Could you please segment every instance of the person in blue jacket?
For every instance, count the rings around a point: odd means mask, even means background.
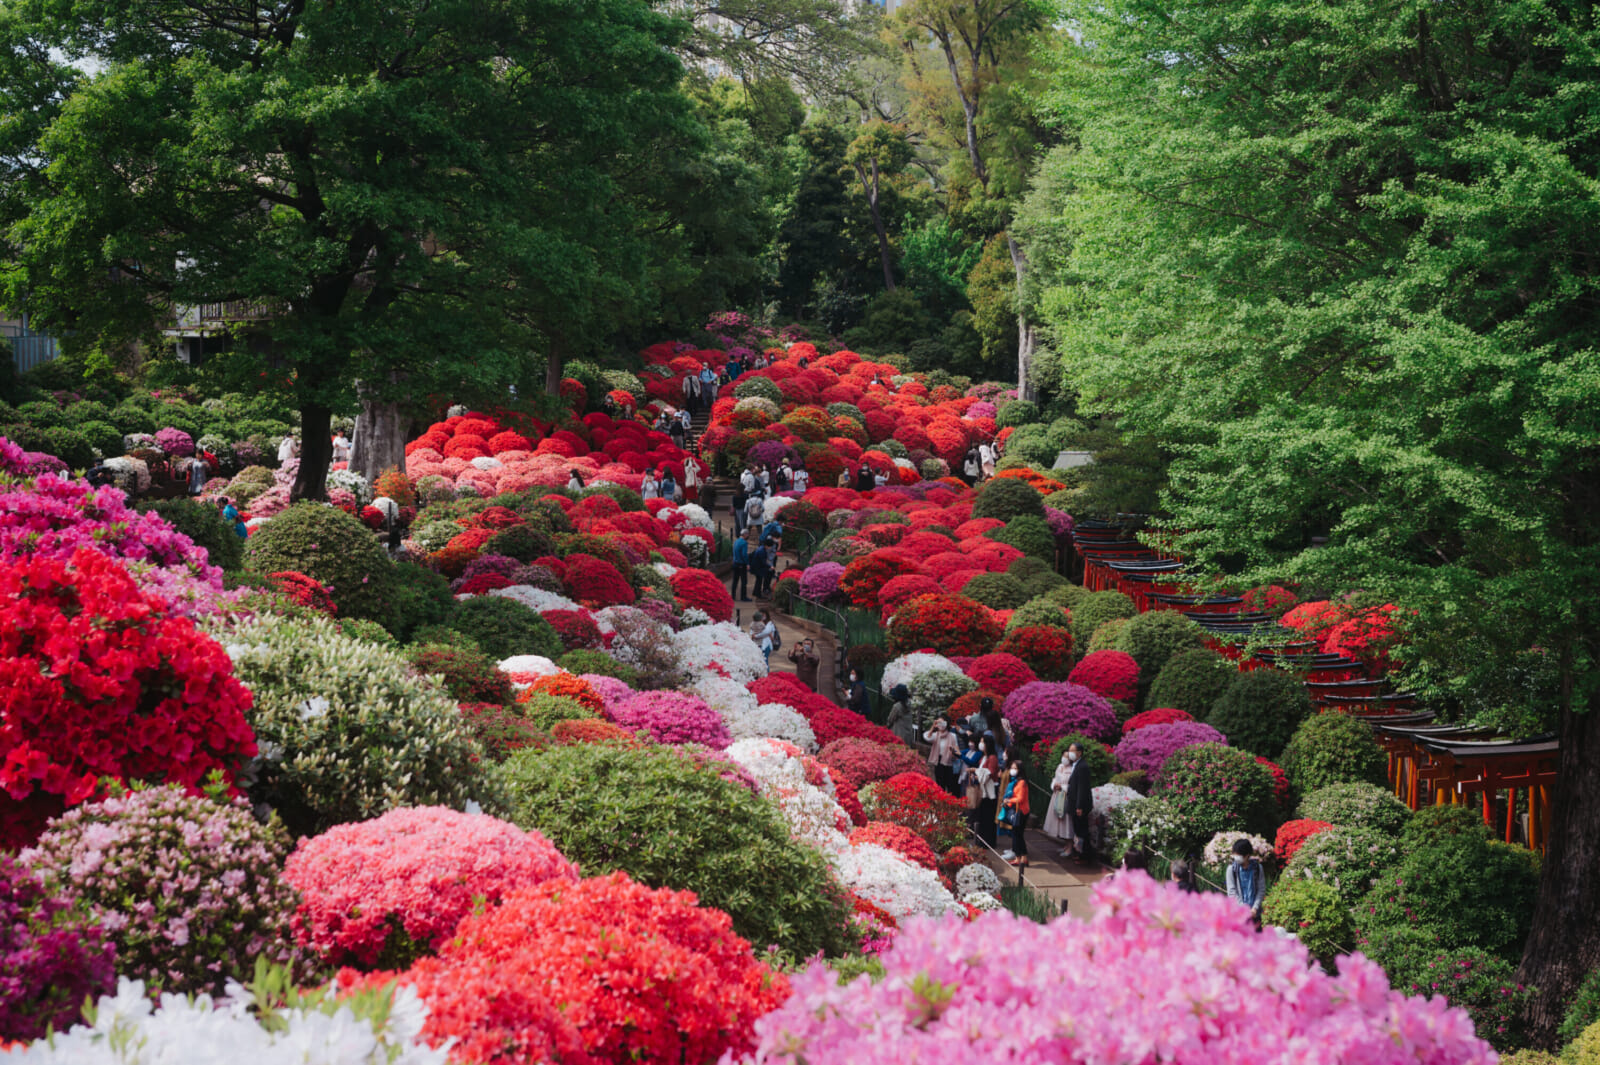
[[[738,601],[750,602],[748,583],[749,567],[749,540],[743,536],[736,536],[732,545],[732,573],[730,591],[731,596]]]

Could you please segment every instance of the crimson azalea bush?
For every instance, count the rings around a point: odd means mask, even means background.
[[[988,652],[1000,638],[1002,627],[993,612],[974,601],[958,595],[934,595],[915,598],[903,603],[894,615],[889,630],[889,649],[895,656],[930,649],[947,656],[962,655],[982,655]]]
[[[902,773],[927,775],[928,771],[925,760],[897,739],[892,743],[879,743],[869,739],[849,737],[831,741],[822,747],[816,759],[833,771],[836,778],[842,776],[858,789],[875,782],[885,780]]]
[[[1023,685],[1007,697],[1002,707],[1002,714],[1017,731],[1035,739],[1061,736],[1070,733],[1078,733],[1102,740],[1109,740],[1117,735],[1118,727],[1116,713],[1108,701],[1085,687],[1069,682],[1048,682],[1040,681]]]
[[[10,856],[0,856],[0,927],[6,931],[0,938],[0,1040],[30,1040],[42,1037],[49,1030],[64,1031],[80,1018],[84,1001],[111,992],[115,985],[114,948],[96,924],[66,899],[47,890],[37,876]]]
[[[553,609],[541,612],[541,616],[556,632],[566,650],[570,651],[599,648],[603,643],[602,635],[591,613],[584,610]]]
[[[372,968],[398,968],[440,950],[462,919],[482,906],[495,906],[514,891],[556,878],[576,881],[579,872],[538,831],[527,832],[490,816],[467,814],[441,807],[413,807],[394,810],[370,821],[336,826],[321,835],[301,840],[284,867],[284,879],[300,892],[302,901],[292,921],[297,938],[328,964]]]
[[[752,1022],[788,997],[787,981],[757,960],[748,942],[736,935],[726,913],[698,905],[692,892],[648,888],[619,874],[575,882],[551,881],[515,894],[498,907],[463,921],[459,936],[436,957],[424,958],[403,973],[341,978],[345,984],[375,986],[391,978],[416,988],[430,1009],[423,1036],[437,1046],[453,1038],[455,1059],[491,1065],[544,1061],[592,1065],[646,1061],[710,1063],[726,1052],[742,1052],[750,1046]]]
[[[1003,652],[993,652],[979,656],[965,667],[966,675],[975,681],[980,688],[992,691],[1003,697],[1025,684],[1038,680],[1031,668],[1017,656]]]
[[[900,773],[862,788],[859,795],[860,806],[866,818],[874,822],[888,822],[903,826],[915,832],[935,851],[944,852],[966,839],[965,804],[927,776],[919,773]]]
[[[1274,842],[1274,853],[1280,865],[1287,865],[1310,837],[1335,826],[1328,822],[1301,818],[1288,821],[1279,826]]]
[[[1175,722],[1171,724],[1149,726],[1128,734],[1117,745],[1114,752],[1119,767],[1124,771],[1142,771],[1154,778],[1168,758],[1186,747],[1202,743],[1227,743],[1227,738],[1211,726],[1196,722]]]
[[[140,590],[119,563],[95,551],[79,548],[70,558],[28,557],[0,567],[0,685],[6,712],[0,716],[0,841],[13,848],[31,842],[48,818],[88,798],[102,776],[124,781],[173,782],[195,790],[213,770],[229,778],[257,749],[246,715],[252,697],[236,677],[228,653],[185,618],[172,616],[165,602]]]
[[[636,598],[633,589],[615,567],[590,555],[575,553],[565,557],[564,580],[574,599],[592,609],[632,604]]]
[[[1089,653],[1072,669],[1068,679],[1073,683],[1082,685],[1107,699],[1131,703],[1138,697],[1139,667],[1131,655],[1116,650],[1101,650]]]
[[[893,550],[877,550],[852,560],[846,566],[839,580],[839,589],[850,601],[852,605],[861,610],[876,611],[881,590],[888,581],[895,577],[919,572],[919,567],[913,558]]]
[[[1190,714],[1183,710],[1167,707],[1160,707],[1132,715],[1122,726],[1122,734],[1126,735],[1147,727],[1195,720]]]
[[[706,570],[694,568],[679,568],[670,578],[672,590],[680,605],[686,609],[692,607],[703,611],[715,622],[728,622],[733,619],[734,603],[729,591],[716,576]]]
[[[222,802],[188,795],[179,787],[168,786],[116,796],[71,810],[52,823],[34,846],[22,852],[19,859],[41,877],[48,888],[88,912],[115,946],[117,973],[165,992],[222,994],[230,980],[250,980],[258,958],[277,964],[300,964],[301,958],[290,931],[297,893],[279,875],[291,844],[280,823],[260,824],[245,801]]]
[[[1293,938],[1257,935],[1248,910],[1216,893],[1185,894],[1138,871],[1105,879],[1094,888],[1089,919],[1063,917],[1043,926],[1005,911],[982,914],[968,924],[954,918],[910,922],[877,957],[885,972],[879,979],[862,975],[843,985],[830,967],[816,961],[794,978],[792,998],[756,1023],[756,1051],[743,1064],[805,1061],[814,1065],[883,1065],[948,1059],[969,1047],[975,1025],[985,1028],[987,1053],[1000,1060],[1071,1065],[1091,1059],[1103,1065],[1136,1065],[1157,1059],[1217,1063],[1296,1060],[1311,1046],[1327,1061],[1378,1063],[1414,1061],[1438,1065],[1488,1065],[1491,1049],[1474,1035],[1469,1016],[1437,999],[1408,998],[1389,988],[1382,969],[1360,955],[1337,958],[1337,975],[1328,975]],[[1095,1002],[1095,1009],[1077,1011],[1070,1027],[1057,1023],[1062,1001]]]
[[[1054,626],[1031,625],[1007,629],[1002,640],[995,648],[996,652],[1012,654],[1029,666],[1040,680],[1057,681],[1069,679],[1073,659],[1073,637],[1069,630]]]
[[[852,844],[873,844],[895,852],[915,864],[927,869],[936,871],[938,866],[938,855],[918,833],[902,824],[869,820],[866,825],[852,830],[849,839]]]

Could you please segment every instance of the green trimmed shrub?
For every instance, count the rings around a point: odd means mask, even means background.
[[[534,728],[547,733],[557,722],[595,719],[599,716],[591,709],[572,699],[541,692],[515,704],[515,711]]]
[[[984,573],[971,578],[962,586],[961,594],[995,610],[1014,610],[1022,606],[1029,598],[1021,580],[1008,574]]]
[[[1025,581],[1030,577],[1043,573],[1053,573],[1044,559],[1030,556],[1025,556],[1015,560],[1008,565],[1006,573],[1020,581]]]
[[[1146,697],[1155,679],[1173,655],[1184,651],[1203,647],[1207,634],[1199,625],[1175,611],[1160,610],[1134,615],[1120,631],[1115,649],[1131,655],[1140,667],[1140,708],[1148,708]]]
[[[755,944],[774,944],[797,961],[821,952],[837,956],[854,946],[848,928],[849,909],[821,852],[794,840],[774,805],[756,796],[722,761],[679,748],[576,744],[514,753],[500,770],[511,799],[511,819],[524,829],[538,829],[591,878],[621,870],[642,884],[696,892],[701,904],[729,912],[737,932]]]
[[[1335,825],[1368,828],[1397,837],[1410,821],[1413,812],[1385,788],[1369,783],[1345,783],[1325,786],[1307,794],[1300,800],[1297,817],[1325,821]]]
[[[1436,950],[1412,973],[1390,974],[1391,986],[1409,995],[1422,996],[1440,995],[1451,1005],[1465,1010],[1472,1019],[1476,1034],[1502,1052],[1527,1042],[1521,1013],[1534,991],[1517,983],[1515,967],[1511,962],[1473,947],[1446,950]]]
[[[1368,725],[1347,714],[1330,712],[1310,716],[1298,726],[1277,761],[1299,794],[1306,794],[1331,784],[1364,782],[1382,786],[1387,779],[1387,758],[1376,742]]]
[[[1097,627],[1091,635],[1085,653],[1092,653],[1103,650],[1115,650],[1120,639],[1121,633],[1128,623],[1129,619],[1118,618],[1107,621]]]
[[[1016,399],[999,406],[995,419],[997,429],[1016,427],[1038,422],[1040,418],[1039,407],[1029,400]]]
[[[249,719],[261,748],[250,796],[278,811],[293,836],[317,834],[337,824],[368,819],[400,806],[445,805],[461,810],[472,799],[491,809],[498,805],[492,782],[483,775],[483,754],[462,721],[455,700],[433,682],[410,674],[407,661],[396,652],[344,636],[332,619],[299,622],[264,616],[220,634],[233,656],[235,674],[255,695]]]
[[[339,622],[340,629],[346,636],[383,647],[398,650],[398,643],[388,631],[375,622],[357,619],[347,619]]]
[[[124,454],[123,433],[113,425],[105,421],[92,420],[76,423],[75,427],[104,458],[116,457]]]
[[[108,420],[125,435],[138,433],[153,434],[160,428],[151,412],[130,402],[124,402],[112,410]]]
[[[539,655],[553,660],[564,653],[565,648],[553,627],[531,608],[507,597],[480,595],[461,602],[451,623],[453,627],[475,640],[484,653],[498,661],[518,655]]]
[[[1563,1043],[1573,1042],[1588,1029],[1600,1021],[1600,968],[1596,968],[1587,975],[1578,988],[1566,1010],[1558,1035]]]
[[[1221,699],[1215,704],[1206,720],[1230,739],[1230,744],[1260,756],[1276,760],[1302,721],[1312,714],[1312,706],[1302,681],[1293,674],[1270,668],[1235,674],[1235,679]]]
[[[748,377],[734,386],[733,395],[737,400],[754,396],[764,398],[781,405],[784,399],[781,389],[775,382],[764,376]]]
[[[1130,788],[1143,794],[1148,794],[1151,784],[1148,773],[1144,770],[1132,770],[1114,774],[1108,782]]]
[[[483,553],[490,555],[503,555],[524,563],[530,563],[536,559],[553,555],[554,543],[550,536],[530,524],[525,523],[512,526],[497,533],[484,544]]]
[[[983,484],[971,514],[972,519],[992,518],[1007,522],[1017,517],[1028,515],[1043,519],[1043,504],[1038,492],[1021,479],[1008,477],[991,479]]]
[[[910,710],[919,732],[928,729],[936,718],[947,713],[954,702],[964,694],[977,690],[978,684],[964,674],[940,670],[927,670],[915,675],[908,685]]]
[[[1061,604],[1071,611],[1076,611],[1081,604],[1093,593],[1079,585],[1068,582],[1063,579],[1062,583],[1053,585],[1049,591],[1044,596]]]
[[[1026,556],[1052,561],[1055,556],[1055,539],[1044,518],[1031,515],[1021,515],[1011,519],[1005,526],[991,531],[985,535],[996,542],[1008,544],[1024,552]]]
[[[1193,648],[1172,654],[1150,687],[1145,699],[1150,708],[1170,707],[1184,710],[1200,721],[1206,721],[1213,708],[1240,675],[1238,669],[1228,660],[1206,648]],[[1226,735],[1233,736],[1225,729],[1221,729]]]
[[[1096,629],[1105,622],[1116,619],[1131,619],[1137,612],[1133,600],[1115,589],[1083,595],[1078,604],[1070,608],[1072,615],[1072,629],[1075,646],[1082,648],[1088,646]]]
[[[458,702],[508,704],[513,700],[514,693],[509,676],[497,668],[496,661],[480,651],[473,643],[421,643],[411,647],[404,653],[417,675],[433,677]]]
[[[639,678],[637,671],[602,651],[580,649],[565,653],[556,661],[560,667],[574,674],[595,674],[613,677],[622,681],[632,687],[637,687]]]
[[[447,625],[455,614],[458,605],[450,588],[449,581],[439,574],[415,562],[400,562],[393,565],[388,614],[378,619],[400,642],[421,642],[419,634],[425,627]]]
[[[41,426],[30,424],[12,426],[6,434],[17,444],[26,450],[43,452],[60,458],[71,470],[83,470],[93,465],[95,461],[94,451],[87,436],[73,428],[56,425]]]
[[[1029,599],[1045,596],[1062,587],[1072,587],[1065,577],[1053,571],[1045,571],[1030,576],[1024,579],[1023,583],[1026,594]],[[1021,561],[1031,560],[1031,556],[1026,556]]]
[[[1283,877],[1312,880],[1327,884],[1336,890],[1347,907],[1353,907],[1372,889],[1382,871],[1398,859],[1401,851],[1394,837],[1374,828],[1357,825],[1337,825],[1313,835],[1305,841],[1284,870]]]
[[[1241,831],[1268,835],[1276,827],[1272,778],[1269,771],[1245,751],[1215,743],[1201,743],[1176,751],[1162,766],[1151,795],[1166,801],[1186,822],[1208,837],[1223,831]]]
[[[1052,745],[1048,757],[1038,769],[1042,776],[1039,782],[1047,791],[1056,768],[1067,749],[1074,741],[1079,744],[1083,752],[1082,759],[1090,780],[1091,787],[1097,787],[1113,782],[1114,758],[1104,743],[1081,734],[1069,734],[1062,737]]]
[[[218,508],[183,498],[140,503],[137,509],[155,513],[207,551],[209,562],[231,573],[240,570],[243,564],[244,542],[221,516]]]
[[[1028,601],[1016,609],[1004,629],[1008,633],[1020,628],[1031,626],[1051,626],[1072,631],[1072,618],[1065,608],[1045,597]]]
[[[394,615],[395,568],[374,536],[360,521],[339,509],[319,503],[301,503],[291,506],[257,529],[246,542],[244,561],[249,569],[264,574],[287,570],[301,572],[319,581],[330,591],[341,617],[362,618],[387,623]]]
[[[1337,954],[1351,949],[1357,933],[1349,909],[1341,900],[1337,891],[1327,884],[1313,880],[1280,878],[1269,890],[1265,899],[1262,915],[1264,922],[1282,928],[1298,937],[1312,955],[1328,964]]]

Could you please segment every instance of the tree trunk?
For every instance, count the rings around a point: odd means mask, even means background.
[[[1005,236],[1017,279],[1016,288],[1018,330],[1018,398],[1030,401],[1036,401],[1037,391],[1032,380],[1032,365],[1036,342],[1036,330],[1030,319],[1024,297],[1024,284],[1028,270],[1027,256],[1008,230]]]
[[[300,462],[290,494],[291,501],[311,500],[327,501],[327,475],[332,456],[331,435],[331,412],[327,407],[316,404],[301,406],[301,435]]]
[[[1600,842],[1600,711],[1580,712],[1563,711],[1559,728],[1560,750],[1557,781],[1553,793],[1547,845],[1531,928],[1518,973],[1519,981],[1538,990],[1528,1015],[1537,1044],[1553,1044],[1567,1002],[1584,976],[1600,963]]]
[[[886,291],[892,292],[896,290],[891,251],[879,206],[878,188],[879,176],[875,158],[871,164],[870,182],[866,169],[857,164],[856,170],[863,186],[876,234],[885,283]]]
[[[357,418],[350,467],[354,471],[363,475],[371,485],[381,473],[391,468],[405,470],[404,448],[409,427],[409,419],[402,415],[397,402],[384,402],[364,395],[361,410]]]
[[[562,372],[564,364],[560,346],[557,341],[551,340],[547,356],[545,379],[545,390],[549,396],[558,398],[560,394],[560,385],[563,378]],[[592,408],[598,409],[600,398],[592,396],[587,399]]]

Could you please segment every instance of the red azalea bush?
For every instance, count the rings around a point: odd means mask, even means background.
[[[598,713],[603,710],[603,700],[590,684],[579,676],[567,671],[537,678],[519,697],[520,702],[537,695],[547,695],[570,700]]]
[[[850,843],[855,844],[873,844],[894,851],[915,864],[935,872],[938,867],[938,856],[925,840],[915,832],[900,824],[868,820],[866,825],[855,829],[850,835]]]
[[[465,578],[455,590],[456,594],[471,595],[481,595],[493,590],[511,586],[512,582],[508,577],[499,573],[489,572],[484,572]]]
[[[1138,696],[1139,667],[1132,656],[1120,651],[1102,650],[1089,653],[1072,670],[1068,678],[1071,682],[1082,685],[1106,698],[1132,704]]]
[[[1380,672],[1387,672],[1395,665],[1390,656],[1399,643],[1399,637],[1393,625],[1393,616],[1397,609],[1394,604],[1386,604],[1380,607],[1360,612],[1337,624],[1327,631],[1321,643],[1324,652],[1338,654],[1363,662]]]
[[[1293,790],[1284,770],[1275,763],[1261,756],[1256,756],[1255,761],[1266,767],[1272,777],[1274,797],[1279,806],[1287,808],[1293,800]]]
[[[633,604],[636,598],[634,591],[615,567],[590,555],[576,553],[565,557],[564,580],[574,599],[591,608]]]
[[[1297,631],[1305,638],[1315,640],[1320,648],[1328,631],[1346,619],[1348,615],[1341,607],[1327,600],[1318,600],[1299,604],[1286,612],[1280,620],[1280,625]]]
[[[893,577],[919,572],[919,567],[913,559],[903,553],[888,549],[878,550],[851,560],[840,577],[839,588],[857,609],[876,611],[881,590]]]
[[[550,736],[555,742],[565,744],[588,743],[620,743],[637,746],[640,742],[634,734],[610,722],[597,719],[559,720],[551,727]]]
[[[965,804],[925,775],[916,773],[902,773],[865,787],[860,796],[861,808],[870,821],[891,823],[902,826],[914,832],[936,851],[944,851],[960,843],[966,836]]]
[[[337,608],[328,589],[317,580],[303,573],[295,571],[276,571],[266,575],[279,590],[295,604],[333,616],[337,614]]]
[[[807,708],[791,700],[786,704],[793,706],[806,717],[819,745],[825,747],[836,740],[851,738],[861,739],[880,745],[891,745],[900,743],[899,739],[891,730],[871,722],[859,714],[832,704]],[[806,693],[813,699],[822,699],[814,693]]]
[[[920,574],[904,574],[890,578],[880,589],[877,602],[880,608],[880,614],[886,621],[905,601],[925,595],[940,595],[945,589],[931,577]]]
[[[1021,687],[1008,696],[1002,707],[1002,714],[1016,730],[1030,737],[1056,737],[1076,732],[1102,741],[1115,737],[1118,730],[1117,715],[1107,700],[1082,686],[1068,682],[1035,682]]]
[[[854,826],[864,826],[868,820],[856,787],[839,772],[830,771],[829,775],[835,786],[835,800],[845,811]]]
[[[466,701],[458,704],[464,722],[492,760],[501,761],[516,750],[538,743],[542,738],[538,730],[520,714],[499,703]]]
[[[1031,668],[1017,656],[1003,652],[992,652],[978,657],[965,667],[966,674],[979,685],[980,689],[987,689],[1004,697],[1024,684],[1032,682],[1038,679]]]
[[[1126,735],[1142,728],[1195,720],[1192,715],[1180,709],[1165,707],[1141,712],[1130,717],[1122,726],[1122,734]]]
[[[1073,641],[1069,630],[1055,626],[1021,626],[1006,633],[995,651],[1014,655],[1027,664],[1041,680],[1063,680],[1069,678],[1072,667]]]
[[[727,587],[709,571],[695,568],[681,568],[672,574],[670,581],[675,596],[683,608],[697,608],[708,614],[713,622],[729,622],[733,619],[734,603]]]
[[[958,845],[950,848],[941,854],[939,860],[939,871],[941,875],[953,878],[960,869],[968,865],[977,863],[979,859],[972,849],[964,845]]]
[[[597,623],[588,611],[580,611],[556,609],[545,611],[540,615],[554,628],[567,651],[599,648],[604,641]]]
[[[1291,860],[1305,842],[1317,833],[1334,827],[1330,822],[1308,819],[1296,819],[1284,823],[1278,829],[1274,843],[1274,852],[1280,866],[1285,865]]]
[[[894,616],[889,631],[889,647],[892,654],[901,655],[928,648],[945,655],[984,655],[992,649],[1001,636],[1002,624],[987,607],[960,595],[941,595],[919,597],[904,603]]]
[[[1281,614],[1295,605],[1299,597],[1293,592],[1278,585],[1267,585],[1251,588],[1242,596],[1244,609],[1248,611],[1257,611],[1275,614]]]
[[[425,958],[398,974],[341,974],[342,984],[376,986],[393,979],[416,988],[430,1010],[422,1036],[436,1046],[454,1038],[453,1059],[485,1065],[514,1065],[534,1061],[559,1061],[566,1065],[600,1065],[646,1061],[703,1063],[750,1048],[753,1022],[789,997],[787,980],[758,961],[725,912],[697,905],[693,893],[645,887],[619,873],[572,883],[556,879],[518,893],[487,913],[468,917],[437,958]]]
[[[820,749],[817,759],[832,771],[836,778],[842,776],[847,779],[858,789],[877,781],[884,780],[901,773],[928,774],[926,763],[917,753],[897,740],[892,744],[882,744],[855,736],[831,741]]]
[[[512,892],[555,878],[577,881],[578,871],[544,836],[484,815],[471,815],[440,807],[398,808],[370,821],[339,825],[318,836],[302,839],[284,866],[284,876],[303,898],[293,920],[296,937],[330,965],[396,968],[439,950],[452,936],[461,920],[482,906],[496,906]]]
[[[165,602],[140,590],[119,563],[95,551],[80,548],[68,559],[23,557],[0,569],[0,685],[6,711],[0,717],[0,843],[13,847],[33,842],[46,819],[90,798],[98,778],[180,784],[194,790],[215,769],[229,778],[257,749],[246,715],[252,696],[233,675],[229,655],[189,620],[171,615]]]

